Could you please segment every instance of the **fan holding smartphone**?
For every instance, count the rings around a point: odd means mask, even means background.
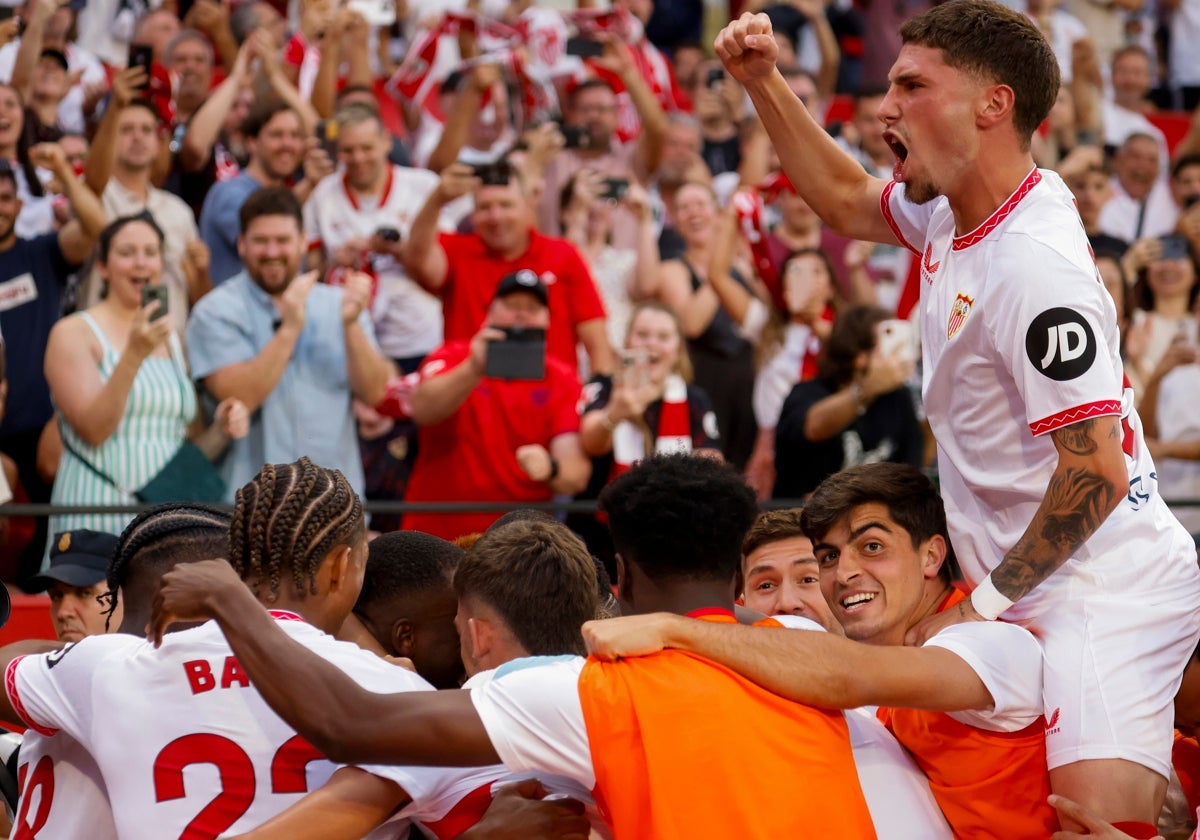
[[[179,501],[224,501],[225,487],[206,457],[216,458],[231,439],[246,435],[250,418],[242,401],[230,398],[217,405],[212,425],[207,427],[199,411],[196,391],[185,362],[180,337],[173,331],[163,279],[163,233],[148,215],[123,216],[108,225],[98,239],[96,269],[107,287],[107,296],[89,309],[59,321],[51,331],[45,357],[46,376],[58,415],[64,450],[51,499],[56,504],[128,505],[131,501],[168,501],[152,489],[178,473],[169,494]],[[118,534],[133,514],[71,515],[51,517],[50,534],[85,528]]]
[[[420,456],[416,460],[405,497],[409,501],[487,500],[520,503],[550,501],[555,494],[573,495],[583,489],[592,469],[579,443],[579,381],[572,368],[546,352],[545,331],[549,323],[549,290],[533,270],[522,269],[502,277],[483,326],[470,341],[450,341],[428,356],[420,369],[420,381],[411,397],[411,416],[419,427]],[[464,514],[413,513],[405,516],[403,527],[447,538],[485,530],[501,514],[497,512]]]

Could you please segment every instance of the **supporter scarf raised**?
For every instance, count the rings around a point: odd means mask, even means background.
[[[691,424],[686,382],[680,376],[673,374],[666,379],[654,443],[654,454],[668,454],[691,453],[692,447]],[[614,464],[610,476],[610,480],[627,471],[647,455],[648,446],[644,430],[634,423],[628,420],[617,423],[612,435]]]

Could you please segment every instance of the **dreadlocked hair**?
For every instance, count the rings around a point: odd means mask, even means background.
[[[320,563],[333,548],[353,542],[362,531],[364,524],[362,503],[341,472],[317,466],[307,456],[289,464],[266,464],[252,480],[237,491],[230,533],[231,563],[245,582],[256,591],[266,585],[269,602],[276,600],[283,575],[288,572],[298,593],[316,594],[315,573]]]
[[[143,567],[155,564],[162,557],[176,558],[193,547],[209,550],[214,539],[226,542],[230,520],[228,515],[214,508],[194,503],[167,503],[155,506],[141,513],[130,522],[121,534],[106,572],[109,603],[106,612],[106,629],[118,605],[119,590],[125,585],[130,576]]]

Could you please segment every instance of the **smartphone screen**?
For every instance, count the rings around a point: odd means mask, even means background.
[[[145,73],[145,81],[141,89],[145,90],[149,88],[152,70],[151,67],[153,59],[153,49],[149,46],[131,44],[129,48],[128,67],[141,67]]]
[[[604,52],[604,47],[602,43],[591,39],[576,37],[574,38],[569,38],[566,45],[566,54],[572,56],[583,58],[592,58],[601,56]]]
[[[545,361],[546,347],[545,330],[530,328],[505,328],[506,339],[488,342],[485,376],[507,380],[522,380],[537,381],[545,378]]]
[[[158,284],[156,285],[147,285],[142,288],[142,307],[148,306],[154,302],[159,303],[158,308],[151,313],[150,318],[151,321],[156,321],[168,314],[168,288],[164,285]]]

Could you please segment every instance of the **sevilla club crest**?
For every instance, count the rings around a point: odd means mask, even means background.
[[[972,298],[960,292],[956,296],[951,308],[947,329],[947,340],[952,339],[961,329],[971,312],[974,302]]]

